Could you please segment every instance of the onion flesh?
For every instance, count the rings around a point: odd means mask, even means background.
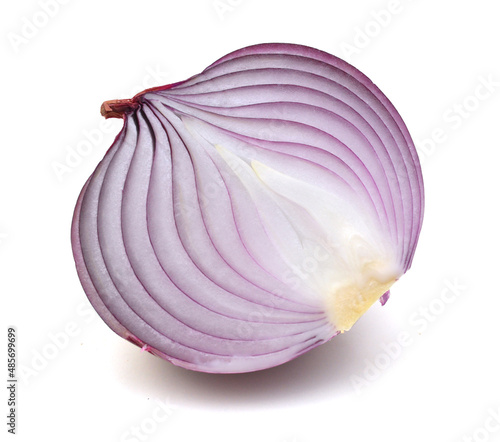
[[[102,104],[103,116],[124,118],[124,127],[85,185],[77,202],[72,225],[72,244],[78,274],[88,298],[103,320],[119,335],[154,354],[188,369],[217,373],[249,372],[279,365],[327,341],[340,332],[347,331],[376,300],[386,303],[390,287],[410,268],[422,223],[424,199],[422,176],[416,151],[406,126],[392,104],[368,78],[346,62],[316,49],[290,44],[262,44],[235,51],[184,82],[146,90],[130,100],[115,100]]]

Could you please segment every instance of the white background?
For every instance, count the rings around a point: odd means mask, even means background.
[[[4,4],[1,16],[1,86],[0,205],[1,379],[7,376],[6,357],[7,326],[16,326],[18,339],[17,441],[240,441],[291,442],[320,441],[500,441],[499,225],[500,9],[498,1],[365,0],[361,1],[233,0],[201,1],[62,0],[44,12],[43,1],[27,0]],[[352,330],[286,365],[257,373],[238,375],[210,375],[186,371],[143,352],[115,335],[90,309],[74,268],[69,236],[72,212],[79,191],[122,126],[118,119],[105,126],[98,110],[103,100],[130,97],[144,88],[185,79],[232,50],[258,42],[292,42],[313,46],[345,58],[370,77],[398,108],[420,150],[426,191],[426,209],[424,225],[412,268],[395,286],[387,306],[374,305]],[[7,391],[2,385],[2,441],[6,433]],[[402,333],[407,338],[403,347],[399,342]]]

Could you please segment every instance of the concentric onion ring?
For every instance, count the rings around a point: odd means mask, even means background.
[[[389,287],[410,268],[422,222],[424,198],[419,160],[405,124],[390,102],[366,76],[336,57],[308,47],[285,44],[263,44],[242,49],[225,56],[188,81],[147,90],[131,99],[108,102],[102,106],[105,117],[124,117],[124,127],[84,187],[77,202],[72,227],[72,243],[78,274],[89,300],[106,323],[121,336],[159,356],[188,369],[219,373],[254,371],[281,364],[349,329],[376,299],[387,300]]]

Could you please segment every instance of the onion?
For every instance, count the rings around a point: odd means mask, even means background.
[[[346,331],[376,300],[387,301],[390,286],[411,266],[422,222],[424,197],[421,171],[416,151],[405,124],[391,103],[367,77],[342,60],[313,48],[288,44],[261,44],[238,50],[216,61],[201,73],[183,82],[147,90],[130,99],[105,102],[102,109],[103,116],[123,118],[124,127],[85,185],[76,204],[72,228],[73,251],[80,280],[93,307],[113,331],[146,350],[187,369],[217,373],[249,372],[282,364]]]

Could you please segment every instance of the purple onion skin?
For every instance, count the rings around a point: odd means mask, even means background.
[[[186,369],[214,373],[250,372],[280,365],[348,330],[361,314],[378,298],[383,306],[389,298],[389,287],[410,268],[423,221],[424,195],[422,175],[416,150],[403,120],[385,95],[360,71],[333,55],[305,46],[286,44],[259,44],[230,53],[188,80],[147,90],[128,100],[105,101],[100,111],[105,118],[124,118],[124,127],[82,189],[73,216],[71,239],[77,272],[88,299],[104,321],[115,333],[147,351]],[[353,219],[356,244],[343,255],[337,245],[347,237],[329,224],[330,217],[341,226]],[[304,271],[306,261],[315,265],[314,272]],[[332,202],[332,209],[326,208],[314,200]],[[311,195],[313,185],[322,190]],[[346,215],[335,217],[347,206]]]

